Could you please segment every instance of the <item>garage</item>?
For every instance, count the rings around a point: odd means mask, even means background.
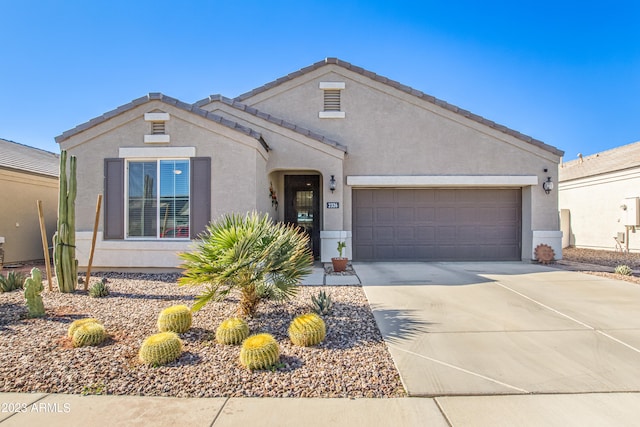
[[[521,259],[521,188],[485,189],[481,188],[459,189],[386,189],[353,189],[353,259],[361,261],[501,261]]]

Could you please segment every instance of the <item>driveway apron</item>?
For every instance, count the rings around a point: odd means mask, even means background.
[[[409,394],[413,396],[474,395],[551,393],[639,392],[640,386],[640,285],[520,262],[484,263],[434,263],[355,263],[354,267],[361,281],[377,322]]]

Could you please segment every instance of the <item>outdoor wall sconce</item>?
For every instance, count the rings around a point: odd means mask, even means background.
[[[329,182],[329,188],[332,193],[335,191],[336,187],[336,181],[334,175],[331,175]]]
[[[551,182],[551,177],[547,177],[547,179],[543,184],[542,186],[546,194],[550,194],[554,186],[552,180]]]

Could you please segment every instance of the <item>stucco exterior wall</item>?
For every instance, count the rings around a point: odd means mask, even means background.
[[[52,237],[56,230],[58,197],[58,178],[48,177],[0,169],[0,198],[3,202],[0,211],[0,236],[4,237],[4,264],[8,264],[18,262],[44,259],[36,200],[42,200],[48,243],[51,247]]]
[[[268,154],[255,138],[158,101],[153,101],[142,105],[64,141],[60,148],[77,157],[78,178],[82,183],[79,187],[76,201],[78,260],[81,267],[87,266],[97,195],[104,192],[103,159],[121,157],[120,148],[140,148],[146,157],[164,157],[163,151],[164,147],[194,147],[196,157],[211,157],[211,219],[215,219],[226,213],[256,210],[264,206],[264,202],[258,202],[257,194],[268,194],[265,171]],[[132,240],[106,241],[99,237],[94,256],[94,268],[105,266],[139,267],[176,266],[180,263],[177,253],[189,249],[189,241],[150,241]],[[150,123],[144,121],[144,113],[159,109],[170,114],[170,119],[166,124],[166,132],[170,137],[170,144],[144,144],[144,135],[150,134]],[[100,218],[99,231],[103,231],[103,214]]]
[[[556,190],[547,196],[540,185],[550,176],[553,183],[558,183],[559,156],[545,149],[486,126],[416,97],[337,66],[327,66],[243,100],[247,104],[281,118],[292,121],[344,144],[348,149],[342,176],[336,175],[342,193],[342,222],[345,230],[352,230],[351,188],[345,185],[347,175],[524,175],[538,177],[538,184],[523,192],[528,210],[522,213],[528,218],[522,225],[529,224],[530,229],[523,229],[523,243],[532,241],[534,231],[560,231]],[[322,119],[318,114],[323,109],[323,93],[319,82],[345,82],[345,88],[341,94],[341,104],[345,119]],[[523,258],[529,258],[530,248],[523,247]]]
[[[640,197],[640,169],[636,168],[629,170],[616,172],[562,182],[559,185],[559,199],[560,209],[569,211],[563,216],[570,223],[562,225],[563,229],[569,231],[568,245],[586,248],[614,250],[616,246],[614,238],[620,232],[625,233],[626,211],[620,207],[624,204],[629,202],[623,199],[630,197]],[[629,232],[629,250],[635,252],[640,252],[640,233]]]

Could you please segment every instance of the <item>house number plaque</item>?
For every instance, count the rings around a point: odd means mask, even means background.
[[[339,207],[339,202],[327,202],[327,209],[338,209]]]

